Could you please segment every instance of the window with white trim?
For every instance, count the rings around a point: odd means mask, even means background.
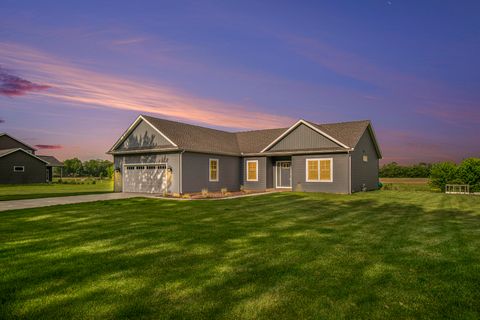
[[[333,158],[318,158],[316,159],[306,159],[306,182],[333,182]]]
[[[14,172],[23,172],[25,171],[25,167],[23,166],[14,166],[13,169]]]
[[[246,171],[247,181],[258,181],[258,160],[247,160],[246,163]]]
[[[363,155],[362,158],[363,162],[368,162],[368,156],[365,151],[363,151]]]
[[[209,181],[214,182],[220,181],[219,180],[218,172],[219,166],[219,160],[217,159],[209,159]]]

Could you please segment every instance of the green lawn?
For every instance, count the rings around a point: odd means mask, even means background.
[[[381,191],[351,195],[337,195],[286,193],[219,201],[175,201],[148,199],[134,199],[2,212],[0,220],[0,318],[57,319],[195,318],[256,319],[329,319],[348,318],[381,319],[456,318],[479,319],[480,313],[480,197],[444,195],[439,193]]]
[[[29,199],[63,196],[101,193],[112,192],[113,190],[113,181],[109,180],[97,180],[95,184],[61,184],[57,183],[47,184],[9,185],[0,185],[0,201],[12,200]]]

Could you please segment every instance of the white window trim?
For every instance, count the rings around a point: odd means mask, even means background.
[[[305,161],[305,176],[306,182],[333,182],[333,158],[307,158]],[[310,161],[317,161],[318,167],[319,179],[308,179],[308,162]],[[321,179],[320,162],[320,161],[325,160],[330,160],[330,179]]]
[[[14,165],[13,168],[13,172],[25,172],[25,166],[18,166]],[[14,169],[17,168],[22,168],[22,170],[18,171]]]
[[[219,159],[211,158],[209,160],[209,182],[218,182],[219,180]],[[212,161],[216,161],[217,165],[217,178],[215,179],[211,179],[211,163]]]
[[[246,160],[246,181],[257,182],[258,182],[258,160]],[[253,162],[256,163],[256,179],[249,179],[248,174],[248,166],[249,162]]]

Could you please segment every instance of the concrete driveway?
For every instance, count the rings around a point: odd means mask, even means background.
[[[110,200],[125,199],[137,197],[146,197],[153,198],[157,196],[150,194],[128,193],[106,193],[104,194],[81,195],[73,196],[57,197],[34,199],[18,200],[4,201],[0,201],[0,211],[33,208],[50,206],[55,205],[73,204],[80,203],[89,202]]]

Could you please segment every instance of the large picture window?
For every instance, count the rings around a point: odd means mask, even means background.
[[[247,167],[247,181],[258,181],[258,160],[248,160],[246,161]]]
[[[306,182],[333,182],[333,158],[322,158],[320,159],[306,159]]]
[[[209,181],[214,182],[220,181],[219,180],[218,170],[219,168],[219,160],[217,159],[210,159],[209,162]]]

